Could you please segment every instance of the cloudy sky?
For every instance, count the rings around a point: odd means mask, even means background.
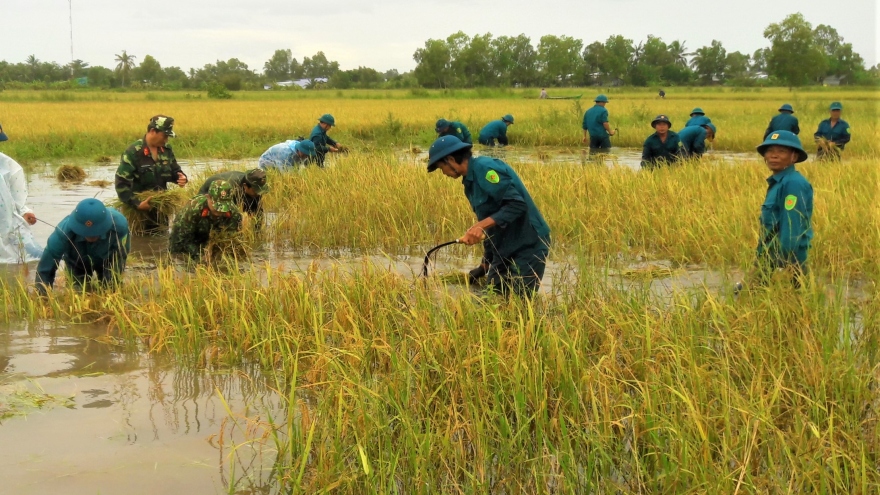
[[[413,52],[429,38],[443,38],[459,30],[469,34],[517,35],[524,32],[535,42],[544,34],[569,35],[590,43],[619,33],[638,42],[650,34],[669,40],[684,40],[691,51],[718,38],[729,51],[751,52],[767,45],[762,32],[769,23],[778,22],[797,9],[813,24],[831,24],[861,54],[869,66],[877,64],[880,18],[876,0],[774,2],[765,0],[610,0],[502,1],[464,0],[427,1],[411,0],[386,0],[371,2],[360,0],[179,0],[166,2],[134,0],[72,0],[74,57],[94,65],[113,66],[114,55],[124,50],[137,56],[137,63],[150,53],[164,66],[195,67],[235,57],[260,71],[275,49],[290,48],[298,61],[322,49],[331,60],[338,60],[344,70],[362,65],[384,70],[395,68],[402,72],[414,68]],[[70,61],[69,0],[0,0],[4,23],[0,31],[0,60],[20,62],[33,53],[40,60],[64,63]]]

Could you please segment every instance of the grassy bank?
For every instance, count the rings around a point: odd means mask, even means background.
[[[307,136],[320,114],[333,112],[339,125],[332,133],[339,140],[352,146],[386,148],[416,144],[426,147],[434,137],[433,124],[440,117],[461,120],[476,134],[484,124],[510,112],[518,122],[509,130],[514,145],[581,147],[581,119],[597,90],[609,92],[611,123],[621,131],[613,140],[614,146],[639,147],[651,132],[650,119],[663,112],[671,117],[676,130],[684,124],[692,107],[701,106],[719,127],[716,150],[751,151],[761,140],[765,127],[782,102],[792,103],[801,121],[802,141],[812,149],[812,135],[833,99],[842,101],[845,107],[844,118],[851,123],[854,139],[845,152],[849,156],[875,156],[880,153],[878,122],[878,92],[869,90],[810,90],[795,92],[777,89],[738,91],[709,88],[675,90],[663,101],[649,90],[580,88],[556,91],[557,94],[584,94],[582,101],[525,99],[535,90],[470,90],[458,92],[367,91],[265,92],[237,93],[235,99],[227,101],[209,100],[195,93],[156,92],[146,93],[88,92],[84,93],[0,92],[4,104],[3,125],[11,138],[0,150],[23,162],[77,158],[117,157],[130,142],[141,136],[149,118],[158,112],[175,116],[180,137],[173,142],[181,158],[207,157],[224,158],[256,157],[270,145],[302,134]]]
[[[131,275],[120,292],[87,296],[62,292],[41,303],[16,286],[0,285],[6,316],[106,321],[123,339],[140,341],[149,350],[214,362],[237,363],[249,359],[278,374],[278,389],[290,406],[285,417],[254,416],[248,426],[253,446],[276,458],[275,482],[281,492],[309,493],[332,486],[340,493],[369,493],[402,490],[408,493],[577,493],[622,491],[626,493],[875,493],[880,487],[880,442],[878,376],[880,308],[876,292],[859,302],[845,299],[842,285],[835,291],[816,285],[798,293],[782,284],[735,299],[706,292],[675,297],[671,304],[657,303],[646,289],[621,290],[583,263],[578,280],[557,293],[532,303],[480,300],[430,282],[423,284],[368,265],[350,274],[333,271],[285,274],[271,268],[228,275],[203,268],[191,274],[160,267],[157,275]]]

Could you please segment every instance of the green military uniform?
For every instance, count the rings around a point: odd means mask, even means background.
[[[589,147],[591,151],[607,149],[611,148],[610,136],[604,124],[608,123],[609,112],[603,105],[596,104],[585,112],[582,124],[582,129],[588,131],[589,137]],[[598,95],[594,102],[607,102],[608,98],[604,95]]]
[[[764,135],[764,139],[774,132],[782,130],[791,132],[797,136],[799,133],[799,120],[793,115],[794,111],[790,104],[784,104],[779,110],[779,114],[772,118]]]
[[[455,121],[446,121],[442,119],[437,124],[435,129],[438,133],[438,137],[448,136],[452,136],[456,137],[463,142],[466,143],[472,144],[472,136],[467,127],[463,123]]]
[[[262,206],[261,202],[262,194],[269,191],[266,185],[266,176],[265,171],[259,169],[255,169],[247,172],[235,171],[231,171],[215,174],[206,179],[200,188],[198,194],[203,195],[208,194],[210,189],[211,184],[218,180],[224,180],[230,183],[232,187],[233,199],[241,211],[248,214],[258,216],[262,214]],[[251,196],[247,195],[244,189],[245,184],[259,191],[257,196]],[[251,176],[249,181],[248,179],[249,174]]]
[[[827,150],[821,146],[817,149],[817,159],[840,159],[840,152],[844,150],[846,144],[850,142],[851,138],[851,129],[849,124],[843,119],[839,119],[836,123],[832,124],[831,118],[821,121],[814,136],[817,140],[821,138],[835,145]],[[831,110],[842,110],[842,106],[839,102],[835,102],[830,106]]]
[[[329,114],[325,114],[319,118],[319,123],[312,129],[309,140],[312,141],[315,146],[317,164],[323,168],[325,156],[330,151],[329,147],[337,147],[338,143],[328,136],[327,132],[320,125],[321,122],[335,127],[335,120],[333,116]]]
[[[129,205],[136,210],[141,202],[134,195],[146,191],[162,191],[167,190],[167,183],[176,183],[180,174],[184,175],[170,145],[158,148],[156,159],[151,155],[145,136],[131,144],[121,155],[121,161],[115,176],[115,189],[118,197],[121,202]],[[152,233],[158,233],[167,228],[167,218],[162,217],[155,208],[148,211],[137,211],[145,217],[146,230]],[[172,129],[173,119],[169,117],[159,116],[153,118],[147,130],[152,128],[174,137]]]
[[[509,140],[507,136],[508,124],[513,124],[514,120],[513,116],[509,114],[498,120],[492,121],[482,128],[479,134],[478,143],[489,146],[496,146],[496,140],[498,144],[505,146],[509,144]]]
[[[209,194],[196,196],[184,210],[176,216],[169,242],[170,253],[185,254],[192,260],[200,260],[203,250],[209,239],[212,230],[237,230],[241,229],[242,217],[240,212],[233,200],[233,192],[232,185],[224,180],[215,180],[209,188]],[[221,215],[214,215],[208,205],[209,198],[213,200],[214,207]]]
[[[678,134],[670,130],[668,131],[666,141],[662,141],[656,132],[647,138],[643,145],[643,151],[641,161],[641,167],[651,169],[656,167],[673,163],[679,159],[683,153],[682,146]]]

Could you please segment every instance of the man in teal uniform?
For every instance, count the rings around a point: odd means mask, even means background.
[[[120,281],[131,245],[127,219],[115,209],[107,207],[97,199],[90,198],[81,201],[70,215],[64,218],[49,237],[47,244],[38,264],[35,279],[37,292],[44,295],[54,283],[58,265],[63,260],[77,290],[84,288],[92,277],[100,285],[112,287]]]
[[[328,136],[327,133],[335,124],[335,118],[330,114],[324,114],[319,118],[318,123],[313,129],[310,135],[310,140],[315,146],[317,157],[317,164],[323,168],[325,156],[328,152],[339,152],[342,147],[339,143]]]
[[[172,254],[186,254],[192,261],[197,261],[201,258],[203,249],[208,242],[212,230],[225,230],[236,231],[240,230],[242,222],[242,216],[233,199],[234,192],[231,184],[224,180],[216,180],[211,184],[208,194],[196,196],[183,211],[176,216],[169,241],[169,249]]]
[[[428,173],[439,168],[447,176],[454,179],[461,177],[464,187],[464,192],[478,220],[460,239],[463,244],[472,245],[482,242],[489,250],[490,265],[488,274],[489,284],[507,296],[512,292],[525,297],[531,297],[538,289],[543,276],[550,244],[550,230],[519,177],[512,168],[500,160],[488,157],[472,157],[472,145],[448,136],[436,139],[429,151]]]
[[[263,195],[269,192],[266,171],[258,168],[246,171],[231,171],[215,174],[206,179],[197,193],[201,195],[209,194],[211,184],[218,180],[225,180],[231,184],[233,193],[233,199],[240,210],[251,215],[259,216],[263,213],[261,201]]]
[[[610,136],[614,135],[615,131],[611,129],[608,120],[608,111],[605,107],[608,102],[607,96],[603,94],[599,94],[594,101],[595,105],[586,111],[584,115],[582,125],[583,133],[583,144],[589,142],[589,148],[591,153],[611,149]]]
[[[830,107],[830,118],[821,121],[814,137],[819,144],[817,155],[817,159],[832,160],[840,160],[840,152],[844,150],[846,144],[850,142],[851,136],[851,129],[848,123],[840,118],[842,110],[842,104],[839,102],[833,102]]]
[[[766,196],[761,209],[761,232],[758,243],[756,264],[758,283],[766,284],[773,272],[779,269],[790,268],[794,270],[794,284],[799,285],[801,276],[806,273],[808,253],[813,235],[811,223],[814,202],[812,185],[796,169],[795,164],[806,160],[807,156],[797,136],[790,132],[781,130],[773,133],[757,148],[772,174],[767,180],[768,186]],[[743,290],[743,284],[737,282],[735,291]]]
[[[462,142],[472,144],[472,138],[471,134],[466,126],[460,122],[454,121],[448,121],[441,118],[436,122],[435,129],[439,137],[450,135],[459,138]]]
[[[483,145],[491,146],[495,146],[496,140],[499,145],[506,146],[509,142],[507,135],[507,127],[514,124],[514,116],[507,114],[499,120],[492,121],[482,128],[478,137],[478,142]]]
[[[716,133],[716,127],[712,123],[699,126],[686,127],[678,132],[679,139],[682,147],[682,157],[691,157],[699,159],[706,150],[706,141],[713,141]]]
[[[685,127],[695,126],[699,126],[711,123],[711,119],[705,116],[704,111],[699,107],[695,107],[690,114],[690,119],[686,123]]]
[[[656,132],[649,136],[644,143],[641,163],[641,167],[651,169],[672,163],[678,160],[682,154],[682,146],[678,134],[670,130],[671,126],[671,122],[666,115],[659,115],[650,123]]]
[[[796,135],[799,134],[799,123],[797,118],[793,115],[794,111],[792,106],[787,103],[780,106],[778,115],[777,115],[772,118],[764,135],[764,140],[771,134],[777,131],[783,130],[791,132]]]
[[[174,118],[162,115],[157,115],[151,118],[144,137],[131,144],[123,153],[115,178],[115,190],[120,201],[129,205],[143,215],[146,234],[159,234],[167,231],[168,219],[160,214],[150,203],[150,199],[142,200],[136,199],[135,194],[147,191],[167,191],[167,183],[175,183],[180,187],[184,187],[188,180],[178,163],[171,147],[168,143],[168,139],[177,136],[173,130]]]

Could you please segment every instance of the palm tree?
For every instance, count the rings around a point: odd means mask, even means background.
[[[126,50],[123,50],[121,55],[117,54],[115,57],[115,61],[118,62],[116,69],[118,71],[122,74],[122,85],[124,88],[125,76],[134,66],[134,60],[136,56],[127,54]]]
[[[688,66],[687,58],[686,57],[694,54],[687,53],[687,49],[685,45],[686,41],[682,42],[675,40],[668,45],[669,52],[672,56],[675,64],[684,67]]]
[[[31,81],[39,80],[38,75],[39,67],[41,62],[33,54],[27,57],[25,62],[30,70]]]

